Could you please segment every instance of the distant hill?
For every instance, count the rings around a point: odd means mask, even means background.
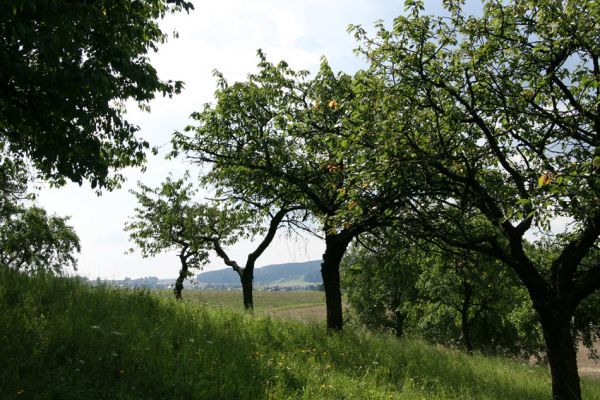
[[[320,259],[301,263],[290,263],[270,265],[254,269],[254,285],[276,285],[280,283],[289,282],[312,284],[317,284],[322,282],[321,271],[320,273],[321,263]],[[197,275],[197,279],[201,285],[211,284],[212,285],[240,285],[239,275],[230,268],[220,270],[203,272]]]

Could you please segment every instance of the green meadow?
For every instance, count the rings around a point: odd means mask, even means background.
[[[358,329],[349,329],[339,334],[327,334],[324,324],[269,316],[258,308],[292,307],[295,296],[305,296],[296,303],[307,306],[323,302],[321,293],[256,293],[257,311],[253,314],[237,311],[234,302],[241,310],[240,292],[184,292],[184,301],[177,302],[165,293],[118,289],[105,286],[91,287],[76,279],[50,277],[46,275],[27,276],[0,267],[0,398],[5,399],[548,399],[550,395],[550,377],[546,368],[506,359],[477,355],[470,357],[462,353],[415,340],[370,334]],[[600,399],[600,381],[583,377],[582,386],[585,399]]]

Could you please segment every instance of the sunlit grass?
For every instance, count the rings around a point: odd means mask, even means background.
[[[308,305],[316,305],[320,304],[325,305],[324,292],[312,291],[255,291],[253,294],[254,303],[256,311],[270,311],[276,309],[284,309],[298,307],[304,307]],[[243,302],[241,289],[223,290],[199,290],[183,290],[183,296],[184,302],[194,304],[204,304],[212,306],[225,307],[234,309],[238,309],[243,306]],[[160,297],[173,298],[173,291],[168,290],[156,290],[151,293]]]
[[[279,320],[233,311],[226,307],[213,308],[197,302],[180,302],[151,295],[147,292],[100,287],[92,288],[74,280],[24,276],[1,269],[0,274],[0,399],[269,399],[548,399],[550,395],[550,378],[546,369],[498,358],[466,355],[416,341],[377,336],[354,330],[339,334],[326,334],[323,325]],[[583,387],[585,399],[600,399],[600,381],[583,379]]]

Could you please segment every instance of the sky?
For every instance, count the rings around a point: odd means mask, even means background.
[[[134,247],[123,228],[126,221],[133,215],[136,202],[130,190],[136,188],[137,180],[152,186],[158,186],[170,173],[179,178],[187,168],[193,174],[198,174],[198,167],[181,160],[165,160],[164,156],[170,148],[171,134],[191,123],[189,115],[211,101],[217,85],[212,70],[220,70],[230,82],[244,80],[248,73],[256,72],[257,49],[262,49],[270,61],[286,60],[292,68],[316,71],[322,57],[326,56],[333,69],[351,73],[364,66],[362,60],[353,53],[358,44],[347,30],[348,24],[360,24],[371,30],[378,19],[389,25],[404,9],[403,0],[359,0],[315,1],[231,0],[209,1],[194,1],[196,9],[189,14],[181,13],[167,17],[160,25],[169,35],[175,28],[179,36],[160,46],[158,54],[151,54],[152,63],[162,79],[182,80],[186,83],[183,92],[171,99],[159,97],[150,104],[151,113],[143,112],[133,104],[128,105],[127,119],[140,127],[140,137],[161,148],[157,156],[149,155],[146,172],[132,168],[122,171],[127,180],[122,188],[98,196],[88,185],[68,184],[61,188],[44,187],[39,191],[37,203],[53,213],[71,217],[70,222],[80,236],[82,249],[79,258],[77,274],[90,278],[115,279],[155,276],[162,278],[177,277],[179,266],[174,250],[152,258],[143,258],[138,250],[126,255],[127,250]],[[324,250],[324,243],[316,237],[289,237],[281,233],[257,262],[257,266],[320,259]],[[254,246],[250,241],[243,241],[227,249],[231,258],[244,262],[247,254]],[[224,268],[224,264],[214,255],[206,269]],[[428,11],[439,12],[441,1],[426,1]]]

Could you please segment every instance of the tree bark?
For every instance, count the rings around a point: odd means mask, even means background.
[[[580,381],[578,373],[575,344],[571,329],[570,322],[572,314],[561,310],[552,309],[547,311],[539,311],[545,340],[552,379],[552,398],[556,400],[581,400],[581,394]]]
[[[403,335],[403,327],[404,321],[406,317],[401,311],[397,310],[395,312],[395,336],[398,337],[402,337]]]
[[[321,271],[325,293],[327,316],[327,328],[331,331],[340,331],[343,327],[342,299],[341,295],[339,266],[347,248],[353,237],[354,236],[346,232],[337,234],[326,234],[325,240],[326,245]]]
[[[240,278],[242,286],[244,308],[248,311],[253,310],[253,276],[254,264],[250,268],[248,265],[240,272]]]
[[[182,296],[183,284],[184,280],[187,278],[188,274],[188,268],[187,261],[184,257],[180,256],[181,262],[181,267],[178,278],[177,278],[174,289],[174,293],[177,300],[182,300]]]
[[[464,295],[461,310],[461,329],[463,337],[463,340],[467,354],[472,355],[473,353],[473,348],[470,331],[469,311],[471,304],[472,291],[472,287],[465,283],[463,286],[464,291],[463,294]]]

